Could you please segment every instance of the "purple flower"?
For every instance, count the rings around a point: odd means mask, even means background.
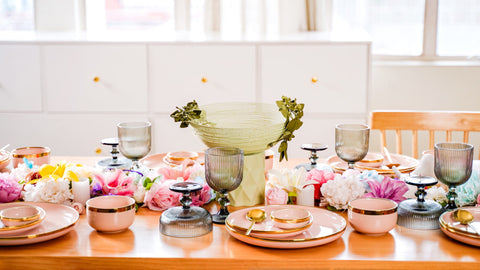
[[[406,199],[403,195],[408,191],[408,187],[406,183],[400,180],[396,180],[389,177],[385,177],[381,182],[374,181],[376,180],[371,180],[367,181],[372,191],[364,195],[364,197],[370,197],[383,198],[390,199],[397,202],[397,203],[402,201]]]
[[[17,180],[14,176],[13,174],[5,173],[0,173],[0,203],[5,203],[15,201],[19,199],[21,197],[22,185],[19,184]]]

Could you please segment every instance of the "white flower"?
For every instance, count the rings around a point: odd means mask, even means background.
[[[273,169],[269,171],[268,175],[268,179],[267,186],[270,187],[276,186],[284,189],[290,192],[295,192],[298,190],[302,190],[304,186],[316,183],[314,180],[308,181],[306,179],[306,169],[302,167],[298,169],[285,169],[281,170]]]
[[[348,203],[353,200],[361,197],[365,194],[365,189],[362,183],[357,178],[354,174],[348,177],[337,175],[334,180],[324,183],[321,188],[321,192],[325,199],[329,205],[338,209],[348,209]]]
[[[141,184],[139,184],[136,189],[134,193],[133,194],[133,198],[135,199],[136,203],[142,203],[144,202],[144,198],[146,193],[146,191],[145,187]]]
[[[30,169],[26,164],[22,163],[19,163],[17,167],[12,170],[11,174],[13,174],[15,178],[20,180],[21,181],[25,181],[25,180],[30,173],[33,172],[38,171],[38,169],[39,167],[35,165]]]
[[[427,189],[426,188],[427,194],[425,198],[425,199],[432,200],[433,200],[439,203],[447,203],[446,191],[441,187],[437,186],[433,186]]]
[[[73,195],[70,189],[70,181],[63,178],[59,178],[56,180],[51,177],[37,182],[36,184],[29,184],[25,185],[25,190],[23,193],[23,197],[25,201],[42,202],[48,202],[53,203],[70,205],[73,198]]]

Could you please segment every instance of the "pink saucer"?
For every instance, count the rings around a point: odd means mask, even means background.
[[[267,214],[274,209],[285,208],[302,208],[308,210],[312,216],[312,223],[310,227],[301,233],[296,234],[279,238],[270,238],[255,236],[252,234],[246,237],[244,229],[238,229],[249,224],[244,215],[250,210],[258,207],[245,208],[231,213],[227,219],[225,227],[228,233],[235,238],[246,243],[258,246],[283,249],[292,249],[312,247],[329,243],[341,237],[345,230],[347,222],[343,217],[333,212],[320,208],[295,205],[271,205],[263,207]],[[259,226],[254,227],[254,230],[262,229],[265,231],[274,229],[271,225],[267,224],[262,225],[263,221]],[[243,215],[245,223],[241,220]],[[232,228],[232,224],[237,226]]]

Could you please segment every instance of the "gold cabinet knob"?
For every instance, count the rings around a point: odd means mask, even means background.
[[[95,150],[95,154],[101,154],[102,153],[102,149],[100,148],[96,148]]]
[[[100,80],[100,78],[96,76],[96,77],[93,78],[94,83],[95,82],[99,82]]]
[[[202,77],[201,79],[202,83],[207,83],[207,81],[208,81],[206,77]]]
[[[314,83],[318,82],[318,77],[317,76],[313,76],[311,79],[312,83]]]

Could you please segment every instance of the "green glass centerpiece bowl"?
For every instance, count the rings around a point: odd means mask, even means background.
[[[244,171],[242,183],[237,189],[229,193],[229,198],[232,205],[237,206],[252,206],[264,203],[265,181],[265,157],[264,152],[270,143],[277,141],[284,131],[285,123],[285,119],[282,115],[277,106],[269,104],[256,103],[232,102],[230,103],[222,103],[199,106],[202,111],[202,116],[198,119],[193,120],[190,124],[194,128],[194,132],[203,142],[208,147],[236,147],[244,150]]]
[[[207,147],[220,147],[227,146],[236,147],[242,149],[245,155],[257,154],[264,151],[268,148],[268,144],[277,141],[284,131],[285,119],[279,111],[277,106],[271,104],[257,103],[232,102],[230,103],[220,103],[200,106],[203,115],[200,120],[190,122],[196,134],[203,142]]]

